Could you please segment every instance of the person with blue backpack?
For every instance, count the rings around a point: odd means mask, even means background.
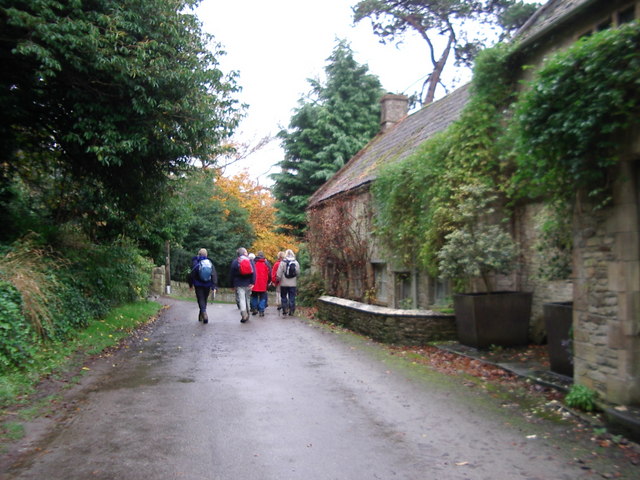
[[[204,324],[208,323],[208,316],[206,311],[208,298],[211,291],[215,292],[217,283],[217,273],[212,261],[208,257],[207,249],[201,248],[196,256],[192,258],[192,265],[190,273],[187,278],[190,289],[194,287],[199,308],[199,313],[198,320]]]

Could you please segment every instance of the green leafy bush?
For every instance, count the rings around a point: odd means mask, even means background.
[[[113,307],[144,298],[151,280],[152,262],[143,257],[137,247],[124,240],[112,245],[99,246],[78,242],[57,255],[38,247],[39,237],[32,235],[5,248],[0,260],[0,369],[17,368],[25,365],[43,342],[63,340],[72,337],[92,320],[104,317]]]
[[[297,295],[296,299],[299,304],[303,306],[315,306],[317,299],[321,296],[325,294],[326,290],[322,275],[316,272],[312,273],[306,272],[299,277],[297,284]]]
[[[493,291],[489,275],[495,273],[508,273],[514,268],[517,255],[517,245],[505,228],[497,223],[491,223],[491,217],[495,211],[494,203],[499,199],[485,184],[469,184],[461,187],[452,216],[455,227],[445,238],[445,243],[438,253],[441,274],[447,278],[458,279],[463,285],[469,278],[482,277],[487,292]]]
[[[571,209],[567,202],[554,207],[545,206],[536,217],[536,228],[538,237],[533,247],[538,257],[539,265],[537,274],[541,278],[547,280],[561,280],[569,278],[572,271],[572,250],[573,246]]]
[[[37,337],[31,325],[26,321],[22,312],[22,300],[20,294],[13,285],[5,281],[0,281],[0,369],[4,370],[23,366],[31,361],[32,357],[35,352]]]
[[[570,407],[589,412],[593,411],[597,409],[597,403],[596,405],[597,396],[596,392],[583,385],[574,384],[565,398],[566,404]]]
[[[138,248],[130,241],[124,239],[112,245],[88,245],[83,248],[72,251],[66,252],[69,262],[65,269],[65,277],[74,287],[90,298],[90,303],[99,317],[115,306],[146,297],[151,280],[151,272],[153,265],[150,259],[144,258]]]
[[[518,180],[522,191],[530,196],[550,194],[561,199],[571,198],[579,188],[584,188],[590,196],[597,196],[602,200],[607,200],[608,168],[616,163],[621,134],[637,121],[640,110],[640,48],[640,21],[607,30],[582,39],[567,49],[551,57],[536,74],[528,89],[518,101],[515,123],[518,155]]]

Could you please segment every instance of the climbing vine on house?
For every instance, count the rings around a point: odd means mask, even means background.
[[[554,56],[540,69],[517,105],[514,137],[519,155],[516,179],[522,191],[529,196],[544,195],[558,201],[572,200],[577,189],[582,189],[601,203],[608,195],[608,168],[615,164],[622,134],[639,121],[640,108],[640,23],[636,21],[611,30],[606,30],[582,39],[566,50]]]
[[[502,110],[511,100],[514,90],[508,79],[512,78],[510,59],[510,46],[500,45],[482,53],[478,58],[474,74],[471,97],[459,120],[427,141],[412,155],[401,162],[389,164],[383,168],[372,188],[376,206],[376,232],[398,263],[405,265],[416,264],[434,276],[438,274],[437,254],[442,248],[448,235],[457,228],[456,200],[465,196],[459,194],[471,182],[505,200],[504,188],[508,175],[500,141],[503,136]]]
[[[552,209],[558,206],[570,219],[567,204],[572,205],[577,191],[583,190],[591,197],[607,198],[608,168],[616,163],[621,136],[637,123],[640,107],[640,23],[636,22],[616,29],[598,33],[551,57],[538,71],[523,93],[517,98],[516,79],[518,72],[513,45],[499,45],[482,53],[476,64],[470,100],[459,119],[442,132],[428,140],[412,155],[401,162],[389,164],[382,168],[372,188],[376,205],[376,232],[395,260],[405,265],[415,264],[433,275],[440,273],[438,255],[450,234],[460,228],[455,219],[459,208],[455,199],[465,197],[459,193],[472,185],[479,185],[497,198],[499,204],[508,205],[519,200],[544,200]],[[545,226],[546,240],[564,242],[556,246],[563,255],[570,255],[570,249],[566,242],[568,225],[560,222]]]
[[[365,293],[371,290],[373,281],[370,269],[371,255],[370,244],[367,240],[367,233],[370,229],[370,216],[367,211],[354,211],[353,204],[351,198],[340,197],[331,200],[313,211],[309,216],[309,228],[307,232],[307,238],[309,250],[317,265],[325,278],[328,293],[336,296],[352,298],[361,301],[365,300]]]

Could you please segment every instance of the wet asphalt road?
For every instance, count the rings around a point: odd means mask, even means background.
[[[571,462],[570,454],[549,446],[533,428],[510,420],[507,412],[490,401],[480,401],[464,387],[452,385],[451,380],[416,376],[392,362],[386,362],[366,342],[347,335],[340,335],[295,318],[279,318],[272,306],[265,318],[255,317],[241,325],[235,305],[210,305],[208,325],[198,324],[196,303],[165,300],[170,306],[138,345],[107,359],[109,363],[73,412],[30,453],[20,467],[9,472],[5,478],[49,480],[100,479],[274,480],[455,479],[539,479],[550,480],[595,478]]]

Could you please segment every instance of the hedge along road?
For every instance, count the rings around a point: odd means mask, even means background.
[[[137,345],[104,360],[108,368],[91,368],[96,377],[71,412],[6,474],[7,479],[155,479],[221,480],[352,479],[568,479],[595,478],[571,461],[575,453],[542,437],[553,426],[526,422],[521,415],[514,416],[480,390],[467,388],[460,381],[434,373],[417,373],[417,369],[389,359],[380,347],[350,334],[342,335],[304,320],[278,317],[273,306],[266,314],[241,325],[235,305],[210,305],[208,325],[198,323],[196,303],[163,299],[169,306]]]

